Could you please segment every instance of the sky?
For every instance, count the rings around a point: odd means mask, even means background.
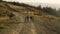
[[[12,1],[13,3],[13,1],[17,2],[24,3],[35,6],[41,5],[42,7],[46,7],[46,6],[54,8],[60,8],[60,0],[3,0],[6,1]]]
[[[8,1],[12,1],[23,2],[32,2],[36,3],[34,2],[43,3],[51,3],[49,4],[55,3],[59,4],[60,2],[60,0],[5,0]]]

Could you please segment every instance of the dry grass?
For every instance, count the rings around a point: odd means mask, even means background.
[[[12,18],[11,20],[9,16],[8,17],[6,12],[8,9],[3,5],[4,3],[2,3],[0,4],[1,6],[4,6],[0,8],[0,14],[2,14],[0,15],[0,23],[1,24],[0,27],[3,27],[3,28],[6,27],[6,31],[5,32],[7,32],[7,34],[9,34],[8,32],[8,29],[10,31],[10,34],[19,34],[19,30],[20,30],[20,33],[26,33],[25,30],[27,30],[27,34],[28,32],[33,34],[60,34],[59,32],[60,32],[59,30],[60,30],[59,28],[60,28],[60,17],[56,17],[43,12],[42,10],[38,10],[34,8],[30,8],[30,7],[17,6],[12,4],[8,4],[8,3],[5,4],[9,5],[9,7],[11,7],[13,9],[18,11],[20,11],[20,13],[19,12],[14,12],[14,11],[11,12],[15,15]],[[26,11],[31,11],[31,12],[34,12],[34,17],[33,17],[34,19],[33,20],[36,20],[34,22],[33,21],[31,23],[25,23],[25,18],[24,17],[25,17],[25,15],[24,12],[26,12]],[[3,32],[4,32],[4,29]],[[23,12],[21,13],[21,12]],[[36,22],[36,21],[38,21]],[[2,16],[1,16],[2,15]]]

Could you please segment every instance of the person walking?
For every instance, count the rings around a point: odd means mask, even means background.
[[[31,21],[29,20],[35,21],[33,20],[34,12],[28,12],[27,10],[25,17],[25,21]]]
[[[29,12],[29,16],[30,20],[34,21],[33,16],[34,18],[34,12],[30,11],[32,12]]]

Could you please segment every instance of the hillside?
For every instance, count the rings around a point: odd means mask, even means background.
[[[5,2],[0,2],[0,34],[60,34],[60,17],[58,17],[51,15],[47,13],[42,10],[38,10],[35,8],[30,6],[26,7],[28,6],[24,6],[20,5],[22,6],[18,5],[14,5],[13,3]],[[32,19],[26,21],[25,19],[27,19],[25,17],[27,16],[25,15],[27,11],[30,12],[35,12],[32,14],[34,14]],[[24,4],[23,3],[23,5],[24,5]]]

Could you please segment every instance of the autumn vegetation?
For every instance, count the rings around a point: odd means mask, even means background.
[[[33,29],[33,27],[35,27],[36,31],[37,34],[60,34],[60,9],[57,10],[54,8],[54,9],[50,7],[44,7],[42,8],[41,5],[37,7],[22,3],[18,3],[18,2],[6,2],[6,1],[0,2],[0,23],[1,25],[0,25],[0,29],[7,28],[6,30],[11,29],[13,31],[14,30],[14,32],[21,28],[18,28],[21,25],[25,26],[22,28],[23,30],[21,30],[21,33],[26,32],[24,31],[25,29],[24,28],[29,28],[32,27],[32,29]],[[33,19],[34,21],[31,20],[32,23],[27,23],[25,22],[25,13],[24,12],[27,12],[27,11],[34,12],[34,16],[33,16]],[[35,25],[35,26],[29,26],[29,25]],[[20,24],[20,25],[17,25],[17,24]],[[4,30],[2,30],[4,32]],[[32,24],[32,23],[34,23]],[[28,24],[30,24],[28,25]],[[3,26],[1,27],[1,26]],[[28,21],[27,21],[28,22]],[[15,26],[16,26],[16,27]],[[21,26],[22,27],[22,26]],[[29,26],[29,27],[28,26]],[[17,29],[16,28],[17,28]],[[40,29],[41,29],[41,30]],[[33,31],[33,30],[32,30]],[[6,32],[6,31],[5,32]],[[20,31],[19,32],[20,32]]]

